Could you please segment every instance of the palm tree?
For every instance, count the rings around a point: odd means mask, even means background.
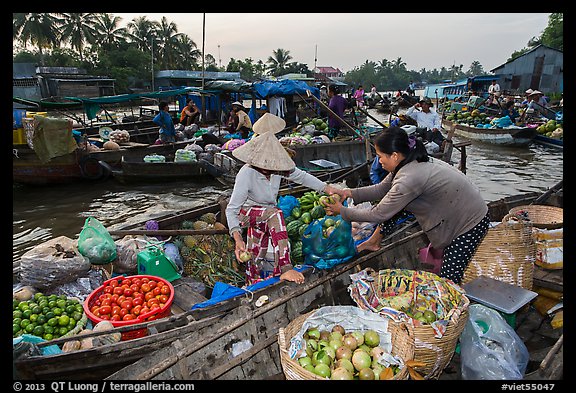
[[[406,70],[406,63],[403,61],[402,61],[401,57],[399,57],[394,61],[392,62],[392,66],[395,72],[404,71]]]
[[[176,62],[175,67],[178,69],[189,69],[193,70],[199,68],[198,62],[201,57],[201,51],[197,49],[197,45],[185,33],[175,37]]]
[[[129,31],[129,35],[130,39],[134,42],[141,51],[146,52],[150,52],[152,43],[156,38],[156,30],[155,26],[157,26],[158,22],[148,20],[146,16],[139,16],[141,17],[133,18],[132,22],[128,23],[127,27]]]
[[[161,66],[167,69],[175,68],[176,60],[177,38],[183,34],[178,33],[177,25],[173,22],[168,22],[167,18],[163,16],[159,24],[156,25],[156,30],[158,39],[160,62],[159,62]]]
[[[95,19],[96,41],[96,44],[100,45],[104,48],[114,48],[119,44],[126,41],[128,34],[127,28],[119,27],[119,24],[122,18],[117,16],[112,16],[106,13],[98,14]]]
[[[279,76],[286,67],[288,63],[292,58],[290,55],[290,51],[279,48],[273,52],[273,56],[269,56],[267,62],[268,64],[267,68],[270,73],[275,76]]]
[[[37,47],[40,55],[40,62],[44,65],[44,54],[43,49],[58,47],[60,43],[58,31],[58,20],[50,14],[44,13],[13,13],[13,39],[18,41],[26,47],[28,43]]]
[[[96,42],[97,31],[95,27],[96,21],[96,13],[62,13],[60,36],[64,39],[62,40],[69,42],[70,46],[78,51],[81,62],[83,59],[83,50],[86,43],[93,44]]]

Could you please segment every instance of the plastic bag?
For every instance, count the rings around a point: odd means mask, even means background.
[[[88,258],[91,264],[106,264],[115,260],[117,256],[117,252],[116,245],[114,241],[107,230],[98,220],[93,217],[88,217],[82,230],[80,233],[78,243],[78,249],[81,254],[87,258]]]
[[[117,259],[113,262],[114,271],[121,274],[126,273],[136,273],[138,268],[137,259],[137,254],[146,248],[150,243],[150,238],[143,236],[138,236],[127,235],[116,241],[117,255]],[[155,229],[158,229],[157,225]],[[155,240],[157,238],[151,238]]]
[[[524,343],[514,330],[497,311],[479,304],[469,306],[469,318],[460,337],[461,365],[461,372],[463,380],[519,380],[523,378],[529,359],[529,352]]]
[[[431,243],[426,247],[422,247],[424,248],[419,249],[419,260],[421,264],[431,265],[430,271],[439,275],[443,259],[443,249],[437,249],[432,247]]]
[[[316,267],[320,269],[327,269],[345,262],[351,258],[356,254],[356,249],[354,240],[352,236],[352,228],[351,223],[344,220],[339,216],[325,216],[310,223],[304,232],[302,239],[302,251],[305,256],[305,263]]]
[[[65,236],[61,236],[50,240],[35,247],[24,254],[21,259],[21,264],[20,283],[23,285],[28,285],[41,290],[64,284],[75,280],[80,276],[84,276],[90,269],[90,263],[88,259],[80,253],[76,246],[76,241]]]
[[[285,218],[290,216],[292,212],[293,208],[301,206],[299,201],[296,197],[289,195],[285,195],[287,196],[280,196],[278,199],[277,207],[281,209],[283,213]]]

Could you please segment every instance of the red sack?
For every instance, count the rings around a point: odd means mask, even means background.
[[[428,268],[431,273],[439,274],[442,263],[443,249],[437,249],[433,248],[431,244],[427,245],[429,246],[419,249],[419,261]]]

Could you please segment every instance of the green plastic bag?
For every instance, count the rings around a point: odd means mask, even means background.
[[[116,244],[107,230],[98,220],[92,217],[88,217],[82,230],[80,233],[78,243],[78,250],[84,257],[88,258],[91,264],[108,264],[115,260],[117,256]]]

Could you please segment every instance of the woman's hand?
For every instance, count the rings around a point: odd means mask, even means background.
[[[339,215],[341,210],[343,206],[341,202],[332,198],[334,199],[334,203],[325,202],[327,203],[324,207],[326,214],[332,216]]]
[[[245,262],[239,257],[241,253],[246,251],[246,245],[239,232],[234,232],[235,248],[235,255],[237,260],[241,262]]]
[[[293,270],[289,270],[279,276],[280,280],[283,280],[295,282],[299,284],[303,283],[304,281],[304,275],[296,270],[292,269]]]
[[[351,191],[349,188],[343,189],[335,187],[331,185],[326,185],[325,189],[324,187],[324,192],[330,195],[332,194],[336,194],[340,195],[342,201],[348,198],[352,197]]]

